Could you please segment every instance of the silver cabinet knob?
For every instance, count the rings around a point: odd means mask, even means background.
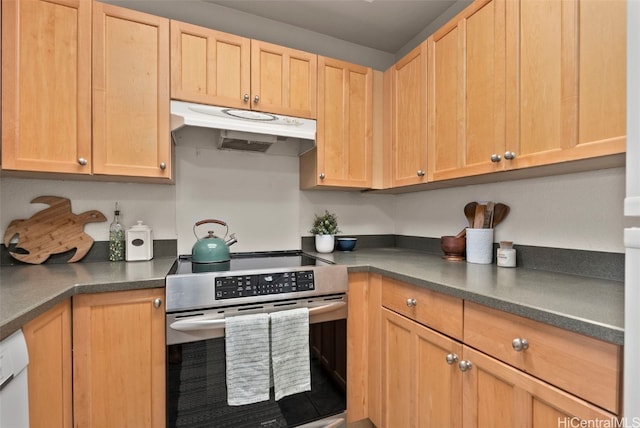
[[[88,161],[84,158],[82,158],[82,157],[78,159],[78,164],[82,166],[83,166],[87,165]]]
[[[529,345],[527,339],[523,338],[514,338],[512,342],[512,347],[516,352],[520,352],[528,349]]]
[[[457,355],[453,353],[451,353],[446,355],[446,360],[447,364],[452,365],[457,362],[459,360]]]
[[[472,363],[471,362],[467,360],[462,360],[464,361],[460,361],[458,365],[459,369],[463,372],[469,371],[472,367]]]
[[[426,174],[425,173],[423,170],[418,170],[417,172],[417,176],[422,177]]]
[[[153,305],[156,309],[160,308],[162,304],[162,300],[160,298],[156,298],[153,302]]]
[[[458,368],[459,368],[461,372],[466,372],[470,370],[472,366],[471,361],[467,360],[463,360],[458,363]]]
[[[324,173],[320,173],[319,176],[320,179],[323,180],[324,180],[326,176],[325,175]]]
[[[244,94],[243,99],[244,102],[248,102],[250,98],[249,94]]]
[[[161,170],[165,170],[166,168],[166,164],[165,162],[161,162],[159,166]]]
[[[512,160],[516,158],[516,154],[515,152],[507,151],[504,154],[504,158],[508,160]]]
[[[260,99],[259,95],[255,95],[253,100],[256,105],[258,103]]]
[[[490,160],[492,161],[490,162],[496,163],[500,162],[502,158],[499,154],[492,154]]]
[[[408,298],[406,301],[407,308],[408,307],[415,307],[417,303],[416,299],[414,298]]]

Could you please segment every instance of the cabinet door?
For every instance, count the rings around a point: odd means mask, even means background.
[[[594,426],[616,426],[613,420],[615,416],[601,409],[490,357],[464,345],[464,360],[471,363],[471,368],[463,374],[463,385],[464,427],[535,427],[568,426]]]
[[[249,108],[250,86],[250,39],[172,20],[171,25],[171,98],[192,102],[237,108]]]
[[[161,427],[165,425],[165,316],[162,301],[164,289],[145,290],[78,295],[73,298],[74,396],[74,409],[75,427]]]
[[[251,40],[251,109],[297,117],[316,118],[317,62],[317,55],[255,40]]]
[[[10,170],[91,174],[91,2],[78,0],[32,1],[2,1],[2,168]]]
[[[626,9],[622,1],[605,2],[540,0],[534,1],[507,1],[507,128],[506,149],[507,169],[548,164],[624,152],[625,141]],[[516,157],[509,161],[510,154]]]
[[[445,336],[383,308],[382,313],[382,427],[430,427],[461,426],[462,418],[462,375],[455,362],[462,354],[462,345]],[[446,362],[448,356],[451,363]]]
[[[316,162],[315,168],[311,165],[307,166],[304,161],[301,165],[301,174],[313,175],[309,179],[313,185],[319,185],[358,188],[371,188],[372,172],[372,97],[373,92],[372,69],[324,57],[318,57],[318,100],[317,145],[316,152],[309,154],[310,162]]]
[[[427,101],[427,41],[422,44],[409,53],[391,68],[391,142],[392,146],[391,185],[394,187],[422,183],[427,181],[427,125],[426,105]]]
[[[626,133],[626,14],[626,1],[622,0],[606,1],[582,1],[578,3],[579,36],[578,40],[579,52],[579,85],[578,148],[584,150],[586,156],[612,153],[625,151]]]
[[[429,40],[429,88],[428,92],[429,104],[429,180],[441,180],[497,171],[503,169],[504,162],[499,161],[505,149],[504,121],[505,117],[505,34],[504,29],[505,9],[503,0],[478,0],[450,22],[437,31]]]
[[[25,325],[23,329],[29,353],[28,378],[29,402],[29,416],[31,428],[71,428],[73,423],[72,406],[72,366],[71,343],[71,312],[70,301],[66,300],[50,309]]]
[[[347,321],[347,386],[347,423],[352,423],[367,418],[376,426],[380,426],[381,402],[381,368],[380,364],[381,350],[380,342],[381,338],[380,320],[381,302],[381,276],[364,272],[349,273],[348,309],[349,315]]]
[[[484,353],[597,405],[613,413],[620,413],[620,404],[622,347],[614,344],[515,315],[506,313],[467,301],[464,310],[464,333],[465,343]],[[512,343],[515,338],[527,341],[526,349],[514,348]]]
[[[95,2],[93,26],[93,115],[94,173],[99,174],[170,179],[171,169],[169,74],[169,20],[162,18],[102,3]]]

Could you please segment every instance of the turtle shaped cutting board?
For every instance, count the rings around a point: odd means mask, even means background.
[[[4,234],[4,245],[9,249],[10,242],[17,234],[18,240],[15,251],[9,250],[11,256],[20,261],[32,264],[40,264],[47,260],[50,255],[66,252],[75,248],[77,252],[66,262],[70,263],[81,260],[87,253],[92,246],[94,241],[84,230],[85,224],[92,222],[101,222],[106,221],[106,217],[99,211],[93,210],[78,214],[72,213],[70,199],[54,196],[41,196],[32,200],[31,203],[40,203],[49,205],[49,207],[38,212],[28,219],[12,220]]]

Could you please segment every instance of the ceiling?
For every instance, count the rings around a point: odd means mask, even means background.
[[[214,4],[277,21],[385,52],[395,54],[437,18],[456,2],[456,0],[203,0]]]

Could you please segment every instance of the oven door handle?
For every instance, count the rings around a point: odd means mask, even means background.
[[[221,329],[225,328],[225,318],[210,318],[205,315],[176,321],[170,324],[170,328],[180,331],[187,331],[206,330]],[[321,314],[334,311],[344,307],[347,303],[343,301],[337,301],[315,307],[309,307],[309,316]]]

